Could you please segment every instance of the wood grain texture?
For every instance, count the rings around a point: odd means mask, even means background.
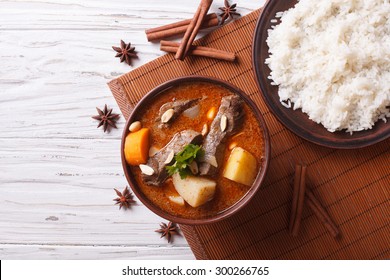
[[[108,259],[112,260],[119,259],[134,259],[138,260],[147,259],[174,259],[193,259],[193,255],[191,251],[188,250],[187,246],[179,247],[160,247],[152,246],[148,247],[144,246],[73,246],[64,245],[62,246],[44,245],[35,245],[31,244],[27,246],[19,245],[10,245],[6,244],[1,247],[0,251],[10,259],[19,259],[21,258],[29,260],[40,259],[72,259],[76,260],[97,259]]]
[[[111,80],[161,55],[159,44],[148,43],[143,30],[191,17],[199,2],[191,0],[160,1],[156,0],[133,1],[51,0],[35,1],[0,1],[0,116],[2,128],[0,139],[0,258],[5,259],[182,259],[194,258],[184,237],[176,236],[172,246],[154,232],[161,220],[139,202],[130,211],[119,211],[112,201],[115,196],[113,188],[122,189],[126,184],[120,162],[119,150],[121,133],[125,121],[122,116],[117,129],[108,134],[96,128],[97,123],[89,116],[96,114],[95,106],[101,107],[106,104],[120,112],[106,84]],[[110,46],[119,44],[120,38],[133,43],[139,55],[132,68],[119,62]],[[244,15],[263,5],[264,1],[243,0],[238,2],[238,12]],[[211,7],[210,12],[217,12],[217,8],[223,5],[223,0],[217,0]]]

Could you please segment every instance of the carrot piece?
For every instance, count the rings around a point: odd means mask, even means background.
[[[142,128],[142,129],[128,134],[125,140],[125,144],[124,151],[127,164],[134,165],[144,164],[147,162],[148,158],[150,142],[150,130],[147,128]]]

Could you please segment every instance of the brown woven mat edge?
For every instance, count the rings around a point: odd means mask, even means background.
[[[208,255],[204,248],[204,246],[200,239],[195,226],[180,225],[180,229],[183,233],[183,234],[187,241],[194,255],[197,260],[206,260],[211,259]]]
[[[120,81],[119,79],[114,79],[108,83],[108,85],[114,97],[117,102],[120,109],[126,120],[128,119],[133,108],[131,107],[129,98],[125,92],[123,85]]]

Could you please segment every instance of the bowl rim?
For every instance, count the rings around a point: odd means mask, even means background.
[[[191,76],[182,76],[167,81],[154,88],[142,97],[140,101],[136,105],[132,111],[127,121],[122,134],[121,143],[121,157],[122,167],[127,181],[137,198],[150,210],[159,216],[169,221],[181,224],[190,225],[203,225],[217,222],[229,217],[243,209],[259,190],[267,172],[271,157],[271,143],[267,126],[259,108],[255,104],[242,90],[226,81],[214,77],[195,75]],[[128,134],[130,124],[135,120],[134,118],[138,111],[160,94],[171,88],[187,82],[206,82],[222,86],[230,90],[241,97],[252,110],[262,129],[264,141],[264,153],[261,167],[253,184],[246,194],[237,202],[223,211],[213,216],[197,219],[191,219],[172,215],[161,209],[148,199],[137,186],[137,182],[128,170],[128,166],[125,159],[124,148],[125,139]]]
[[[252,42],[252,66],[256,83],[265,102],[270,111],[283,125],[285,127],[299,137],[310,142],[323,147],[329,148],[350,150],[360,148],[368,147],[383,141],[390,137],[390,124],[388,121],[387,128],[382,132],[377,132],[379,119],[369,131],[374,131],[374,133],[371,137],[366,135],[360,136],[360,133],[365,133],[367,130],[354,132],[354,136],[359,135],[351,139],[330,137],[322,137],[317,134],[313,134],[313,131],[308,127],[298,125],[289,118],[291,112],[285,114],[280,110],[284,110],[281,105],[274,102],[266,88],[264,80],[268,81],[263,72],[262,67],[265,63],[261,59],[261,50],[268,47],[260,44],[263,33],[268,32],[266,25],[267,19],[270,15],[270,11],[278,0],[267,0],[263,7],[260,15],[258,19],[254,30],[254,34]],[[332,133],[344,133],[346,137],[348,133],[343,130]],[[303,113],[308,120],[310,120],[307,114]],[[320,124],[325,131],[327,129]]]

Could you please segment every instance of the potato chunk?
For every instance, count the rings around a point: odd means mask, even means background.
[[[240,147],[235,147],[232,151],[230,155],[224,170],[223,176],[231,180],[248,186],[252,186],[257,174],[257,163],[256,159],[252,154]]]
[[[204,204],[213,198],[216,188],[216,182],[202,177],[188,176],[183,180],[177,172],[172,177],[174,186],[176,190],[180,195],[187,203],[193,207],[197,207]]]
[[[169,196],[168,199],[172,202],[178,205],[183,206],[185,205],[185,201],[184,200],[181,196]]]

